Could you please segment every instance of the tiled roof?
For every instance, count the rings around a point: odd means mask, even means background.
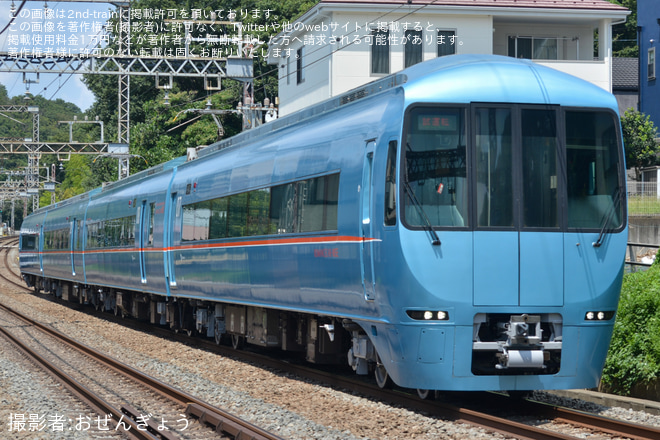
[[[612,73],[612,84],[613,90],[637,90],[639,86],[639,74],[638,70],[639,64],[638,58],[617,58],[613,58]]]
[[[390,4],[394,5],[403,4],[410,4],[414,6],[432,5],[437,6],[455,6],[478,7],[505,7],[528,8],[575,9],[582,9],[616,11],[620,12],[627,11],[628,9],[605,0],[434,0],[413,0],[409,2],[408,0],[321,0],[321,3],[353,4]]]

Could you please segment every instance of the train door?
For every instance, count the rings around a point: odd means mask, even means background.
[[[40,232],[39,233],[38,251],[38,255],[40,270],[40,271],[43,276],[43,260],[44,238],[44,225],[47,215],[47,213],[42,222],[42,223],[39,227]]]
[[[376,143],[374,139],[366,142],[360,197],[360,224],[362,237],[361,244],[361,272],[364,295],[366,300],[373,300],[375,293],[374,262],[373,259],[373,241],[369,239],[373,237],[372,212],[372,181],[374,152]]]
[[[147,228],[148,222],[149,222],[147,210],[147,201],[143,200],[141,205],[138,209],[137,215],[139,231],[139,261],[141,281],[142,285],[147,283],[145,260],[145,249],[147,242],[146,236],[149,232]]]
[[[563,305],[563,235],[560,228],[560,205],[559,201],[561,161],[557,132],[557,108],[543,106],[473,106],[474,158],[474,187],[473,192],[475,211],[474,254],[474,305],[510,305],[514,306]]]
[[[76,267],[79,263],[80,253],[82,241],[81,232],[81,220],[74,218],[71,224],[71,229],[70,233],[71,239],[71,254],[72,276],[76,276]]]
[[[519,162],[515,152],[513,136],[514,128],[513,110],[509,107],[490,106],[473,109],[474,153],[474,191],[476,220],[473,244],[474,250],[474,304],[482,306],[508,305],[517,306],[519,302],[519,235],[516,218],[519,206],[513,201],[516,199],[514,182],[517,180],[518,168],[515,164]]]
[[[520,178],[521,200],[522,206],[520,236],[520,306],[544,305],[549,306],[562,306],[564,298],[564,237],[560,222],[562,218],[560,196],[566,170],[560,165],[565,162],[563,150],[559,145],[558,126],[558,109],[554,107],[524,107],[520,110],[521,130],[522,170]]]
[[[175,233],[178,229],[177,226],[181,223],[178,221],[181,217],[181,197],[178,197],[176,192],[171,193],[170,206],[167,212],[167,225],[166,227],[169,231],[165,245],[167,258],[166,266],[167,270],[166,276],[168,280],[169,289],[175,289],[177,285],[175,275],[174,252],[173,248]]]

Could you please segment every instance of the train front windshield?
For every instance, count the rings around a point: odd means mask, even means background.
[[[405,124],[403,203],[404,224],[413,229],[430,227],[511,230],[615,230],[623,226],[622,179],[621,152],[616,115],[606,110],[568,109],[552,106],[474,104],[468,107],[415,106],[408,111]]]

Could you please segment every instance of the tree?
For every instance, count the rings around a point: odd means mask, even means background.
[[[243,100],[243,83],[229,78],[222,79],[222,91],[205,91],[202,78],[176,78],[168,92],[169,105],[164,105],[164,92],[155,87],[153,78],[130,77],[130,152],[139,156],[131,160],[130,168],[132,173],[185,154],[186,148],[212,144],[219,139],[217,126],[210,115],[202,115],[185,110],[205,108],[207,100],[211,101],[213,109],[227,110],[236,108],[237,103]],[[228,13],[232,11],[237,15],[236,20],[245,25],[255,25],[260,31],[250,32],[250,37],[266,43],[255,53],[254,68],[253,96],[255,102],[263,102],[266,97],[273,103],[277,94],[277,68],[268,65],[263,56],[271,36],[277,34],[281,29],[274,25],[290,21],[300,16],[313,6],[319,0],[212,0],[204,2],[197,0],[187,0],[183,5],[173,0],[135,0],[130,6],[136,10],[156,10],[191,11],[196,8],[206,14],[218,10],[222,15],[212,29],[193,26],[189,48],[196,53],[223,46],[201,42],[208,33],[237,37],[236,28],[226,23]],[[88,113],[90,117],[99,116],[106,124],[106,139],[116,139],[118,97],[116,77],[87,74],[84,78],[87,85],[97,98]],[[150,52],[154,49],[150,42],[155,38],[164,42],[157,47],[165,52],[182,48],[174,37],[176,26],[167,26],[164,21],[167,17],[159,17],[148,21],[154,26],[146,27],[136,26],[131,30],[132,40],[131,49],[133,53]],[[224,129],[225,139],[241,131],[241,119],[233,113],[218,115]],[[115,173],[109,172],[117,160],[101,159],[94,166],[104,166],[109,169],[94,170],[94,175],[102,175],[104,180],[114,179]],[[116,42],[112,38],[108,48],[117,49]],[[117,19],[111,19],[112,29],[116,29]]]
[[[634,167],[635,171],[636,180],[640,181],[641,171],[642,168],[656,163],[660,147],[656,141],[657,133],[657,129],[654,125],[649,116],[632,109],[628,109],[621,118],[626,161],[629,167]]]
[[[637,0],[609,0],[610,3],[617,4],[628,8],[631,12],[624,23],[615,25],[612,30],[613,36],[613,49],[615,57],[638,57],[639,53],[639,48],[637,42]]]

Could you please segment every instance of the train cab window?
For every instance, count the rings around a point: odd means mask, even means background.
[[[476,199],[477,227],[514,227],[513,200],[513,175],[512,112],[510,108],[477,108],[474,113],[476,182]]]
[[[523,109],[521,113],[522,141],[523,178],[522,182],[523,198],[523,226],[533,228],[554,228],[559,227],[558,209],[557,164],[557,146],[556,111],[552,109]]]
[[[24,251],[27,251],[36,250],[38,245],[38,235],[31,235],[25,234],[21,236],[20,249]]]
[[[413,227],[437,226],[442,227],[462,227],[468,224],[468,196],[466,147],[465,111],[461,108],[447,108],[419,106],[409,111],[406,122],[405,145],[405,179],[404,186],[407,195],[403,200],[403,213],[407,224]]]
[[[568,216],[568,228],[603,228],[616,229],[622,225],[623,211],[619,171],[620,165],[616,127],[616,122],[612,114],[605,112],[581,111],[565,111],[566,135]]]

